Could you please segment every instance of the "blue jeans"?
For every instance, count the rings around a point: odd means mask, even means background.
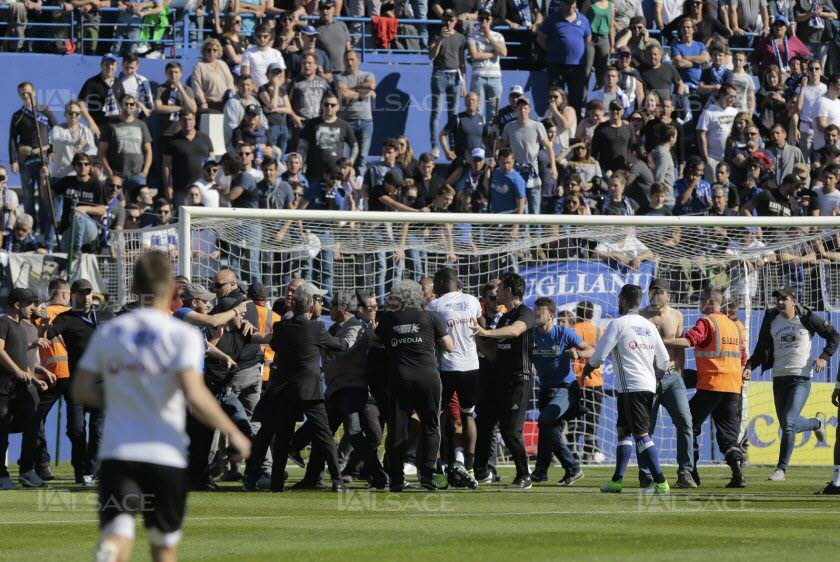
[[[541,203],[542,195],[541,186],[528,188],[526,190],[527,214],[540,214],[541,210]]]
[[[272,143],[274,145],[280,149],[283,155],[285,155],[289,137],[289,132],[288,127],[284,124],[270,125],[269,132]],[[279,158],[275,157],[275,161],[279,160]]]
[[[19,163],[21,186],[21,202],[23,205],[25,213],[35,218],[41,218],[36,214],[35,197],[35,191],[40,179],[40,167],[41,169],[40,159],[36,157],[30,157]],[[39,228],[43,229],[43,225],[39,222]]]
[[[673,371],[668,371],[658,384],[651,414],[650,436],[652,436],[655,430],[660,405],[666,409],[676,429],[676,439],[678,471],[683,472],[690,472],[693,468],[693,443],[692,420],[685,384],[681,375]],[[640,472],[650,475],[649,468],[640,465]]]
[[[98,238],[100,231],[100,225],[87,215],[77,213],[75,219],[75,230],[74,234],[72,224],[62,235],[61,245],[64,252],[70,253],[71,249],[71,241],[74,253],[78,252],[82,246],[93,242]]]
[[[411,3],[414,19],[426,19],[428,14],[428,0],[411,0],[410,5]],[[420,44],[421,49],[425,49],[428,44],[428,28],[424,25],[417,25],[421,37],[420,41],[421,45]]]
[[[99,410],[86,408],[68,400],[67,405],[67,435],[71,443],[71,460],[77,482],[81,480],[82,475],[95,475],[97,465],[98,450],[101,442],[103,431],[103,413]],[[89,417],[86,425],[86,413]]]
[[[484,112],[485,120],[489,123],[495,118],[495,102],[494,98],[501,100],[503,89],[501,77],[484,77],[473,75],[471,79],[470,90],[478,94],[479,98],[479,108],[484,107]]]
[[[773,382],[774,403],[781,431],[781,437],[779,457],[777,468],[786,470],[795,445],[796,434],[806,431],[814,431],[820,427],[820,422],[815,418],[803,418],[800,414],[806,403],[810,393],[811,382],[809,377],[795,376],[785,376],[783,377],[774,377]]]
[[[326,291],[324,298],[325,304],[329,304],[332,300],[333,294],[334,260],[334,252],[326,247],[334,245],[334,239],[332,233],[328,232],[322,232],[317,235],[321,242],[322,248],[316,257],[307,261],[304,277],[307,281],[311,281],[313,276],[314,263],[317,259],[319,265],[318,270],[319,274],[320,288]]]
[[[141,30],[142,18],[134,14],[127,12],[120,12],[117,18],[117,26],[112,45],[111,52],[122,56],[136,51]]]
[[[358,177],[364,177],[367,167],[366,159],[369,154],[371,144],[374,125],[372,120],[360,120],[349,120],[347,121],[353,131],[355,137],[359,147],[359,152],[354,166]]]
[[[540,411],[538,422],[538,451],[534,473],[546,475],[551,465],[552,453],[556,456],[565,470],[572,474],[580,470],[579,463],[569,448],[561,429],[561,418],[569,409],[572,403],[580,400],[580,390],[576,382],[567,387],[545,387],[540,389],[539,399]]]
[[[243,226],[244,246],[231,246],[231,252],[229,256],[229,265],[231,269],[235,271],[240,279],[244,279],[241,261],[244,260],[248,262],[246,268],[249,274],[249,284],[262,283],[261,274],[261,254],[260,250],[262,229],[260,225],[247,225]]]
[[[430,140],[432,149],[436,149],[439,133],[438,124],[441,107],[441,103],[445,97],[446,108],[447,114],[450,119],[454,119],[457,112],[457,99],[459,91],[460,79],[458,71],[452,72],[438,70],[434,70],[431,79],[431,97],[432,105],[430,115]]]

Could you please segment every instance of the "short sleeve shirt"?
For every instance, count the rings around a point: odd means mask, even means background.
[[[502,316],[497,325],[497,329],[513,325],[517,321],[523,322],[526,326],[526,331],[516,337],[496,340],[496,370],[501,375],[510,375],[522,373],[530,374],[532,362],[531,358],[536,320],[533,310],[521,303]]]
[[[375,333],[385,346],[391,362],[401,379],[415,379],[438,374],[438,363],[436,355],[436,342],[447,335],[446,326],[436,315],[424,310],[405,310],[401,311],[390,311],[376,315],[378,323]]]

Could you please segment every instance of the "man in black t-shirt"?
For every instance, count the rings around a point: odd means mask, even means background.
[[[442,102],[445,98],[446,110],[450,120],[455,118],[457,107],[457,95],[466,96],[466,84],[464,79],[466,75],[466,66],[465,59],[466,39],[464,35],[456,31],[457,16],[453,10],[447,9],[441,14],[442,28],[440,34],[431,41],[429,48],[429,57],[433,62],[433,73],[431,79],[431,85],[432,105],[430,115],[430,143],[433,148],[433,153],[437,158],[439,151],[436,146],[438,139],[438,121]]]
[[[31,342],[20,322],[31,317],[39,298],[31,291],[24,288],[14,288],[8,298],[8,309],[6,315],[0,317],[0,398],[0,490],[14,489],[5,463],[9,433],[22,432],[21,452],[19,462],[19,481],[23,487],[42,487],[46,485],[34,470],[39,421],[37,414],[38,398],[38,389],[47,390],[48,383],[55,383],[55,376],[39,366],[33,372],[27,371],[27,353]]]
[[[751,216],[754,208],[757,212],[758,216],[783,217],[799,216],[799,204],[794,196],[797,191],[806,186],[795,174],[790,174],[783,179],[778,189],[764,189],[740,207],[740,213],[744,216]]]
[[[662,63],[662,48],[658,45],[651,45],[646,50],[647,65],[641,72],[642,79],[647,89],[656,91],[662,99],[670,98],[675,94],[685,94],[685,86],[677,70],[672,63]]]
[[[166,66],[166,74],[167,80],[156,89],[154,99],[154,110],[161,150],[165,153],[169,141],[182,130],[181,117],[186,113],[195,113],[198,109],[195,99],[195,94],[191,87],[181,83],[182,71],[181,64],[175,61],[169,61]]]
[[[487,128],[484,116],[479,113],[479,98],[477,93],[471,92],[465,97],[465,111],[460,113],[448,121],[441,133],[439,139],[444,151],[446,158],[452,161],[451,170],[466,164],[467,157],[474,148],[484,148],[484,139],[487,135]]]
[[[493,366],[493,376],[481,379],[484,384],[477,406],[478,415],[475,461],[476,479],[480,481],[487,477],[489,453],[494,427],[498,422],[504,442],[510,450],[516,467],[516,478],[508,487],[512,489],[529,489],[532,485],[523,438],[524,421],[533,385],[531,357],[536,322],[534,312],[522,303],[526,287],[524,279],[516,273],[509,272],[503,275],[497,289],[497,301],[509,310],[500,318],[495,329],[486,329],[477,324],[473,328],[478,339],[479,349],[489,357],[496,357]]]
[[[60,230],[63,234],[61,241],[63,250],[69,253],[72,244],[73,250],[78,251],[84,244],[89,244],[96,240],[99,235],[99,224],[93,217],[102,217],[106,212],[104,188],[91,173],[91,164],[89,155],[78,153],[73,158],[72,162],[76,175],[72,176],[66,176],[52,186],[54,194],[63,197],[62,215],[60,222]],[[73,237],[71,233],[74,219],[76,223],[76,228]]]
[[[352,129],[347,122],[337,117],[339,104],[338,99],[334,94],[328,93],[323,96],[321,103],[321,116],[308,122],[304,128],[298,144],[298,152],[304,155],[307,163],[306,175],[313,183],[321,181],[324,171],[336,166],[337,161],[345,156],[345,144],[348,148],[350,153],[347,159],[354,161],[358,154],[358,145]]]
[[[409,420],[415,411],[420,419],[420,443],[418,450],[423,455],[417,462],[422,488],[429,490],[438,490],[434,478],[435,466],[440,444],[439,417],[442,387],[436,353],[438,345],[443,351],[453,352],[454,344],[442,321],[436,315],[421,309],[424,301],[422,287],[414,281],[401,281],[394,285],[388,298],[389,311],[377,315],[376,338],[385,344],[386,352],[392,371],[386,448],[389,459],[390,490],[395,493],[406,488],[403,468],[408,439]]]
[[[167,197],[173,202],[176,215],[185,198],[188,187],[193,183],[202,179],[202,170],[204,161],[213,155],[213,145],[208,135],[196,128],[196,115],[191,112],[185,111],[180,114],[180,130],[176,133],[166,142],[163,152],[163,181]]]

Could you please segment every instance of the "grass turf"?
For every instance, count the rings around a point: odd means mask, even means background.
[[[746,472],[749,487],[743,490],[726,490],[727,468],[701,468],[702,487],[696,490],[673,490],[670,496],[643,496],[638,494],[632,466],[628,472],[627,487],[621,495],[600,494],[598,487],[612,474],[609,467],[585,468],[586,477],[569,489],[555,486],[563,470],[554,468],[549,482],[527,491],[508,491],[504,487],[512,478],[512,469],[502,468],[503,483],[483,486],[477,491],[453,490],[438,493],[410,492],[399,494],[369,492],[355,483],[346,496],[327,492],[245,493],[237,484],[224,484],[222,493],[191,493],[180,557],[184,560],[261,560],[375,561],[498,560],[506,562],[572,559],[585,560],[787,560],[807,556],[809,560],[832,560],[840,550],[840,535],[836,532],[840,497],[811,495],[824,486],[831,468],[793,468],[787,482],[768,482],[769,467],[749,467]],[[91,559],[97,536],[96,494],[72,484],[65,464],[49,490],[0,491],[0,560],[59,560],[66,562]],[[134,560],[149,560],[142,525],[138,523],[138,538]],[[295,481],[303,472],[294,467],[290,478]],[[673,484],[673,467],[666,470]]]

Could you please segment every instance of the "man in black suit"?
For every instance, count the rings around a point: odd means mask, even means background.
[[[312,447],[319,447],[326,461],[332,482],[332,490],[338,492],[345,490],[339,474],[336,445],[328,422],[320,379],[321,353],[325,351],[344,352],[348,350],[348,342],[331,336],[320,322],[312,318],[313,300],[318,297],[306,290],[308,284],[298,288],[291,300],[293,317],[276,325],[269,345],[282,360],[273,363],[269,389],[260,403],[257,414],[262,424],[254,440],[251,455],[246,464],[244,483],[245,489],[254,490],[260,474],[262,460],[273,438],[272,456],[274,460],[271,473],[271,491],[283,492],[285,483],[284,474],[292,435],[299,412],[304,413],[312,426]]]

